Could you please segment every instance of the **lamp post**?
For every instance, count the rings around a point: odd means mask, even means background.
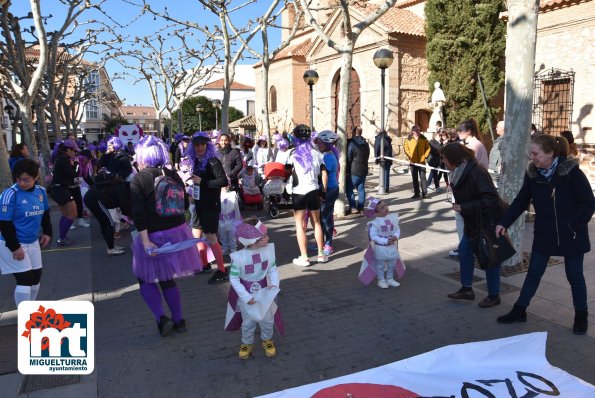
[[[215,123],[216,122],[215,130],[218,131],[218,109],[221,109],[221,101],[218,99],[213,99],[212,101],[212,105],[215,109],[216,117]]]
[[[318,82],[319,76],[315,70],[306,70],[303,76],[304,82],[309,86],[310,94],[310,128],[314,129],[313,119],[314,115],[313,110],[314,101],[313,96],[313,86]]]
[[[196,105],[196,108],[195,108],[199,115],[199,131],[202,131],[202,121],[201,114],[203,110],[204,112],[204,106],[200,103]]]
[[[380,182],[378,190],[378,194],[385,194],[387,189],[385,182],[385,175],[387,172],[384,160],[384,147],[386,131],[385,130],[385,72],[386,68],[390,67],[393,62],[393,52],[387,49],[379,49],[374,53],[373,60],[376,66],[381,69],[381,128],[380,135],[381,133],[380,150]]]

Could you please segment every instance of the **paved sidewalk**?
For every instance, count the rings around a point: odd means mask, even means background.
[[[278,220],[267,220],[271,241],[275,243],[281,280],[280,304],[286,327],[286,336],[274,336],[279,355],[272,359],[267,358],[258,346],[248,362],[236,359],[241,334],[223,332],[228,284],[207,285],[208,274],[179,281],[189,332],[161,339],[151,313],[143,302],[132,274],[130,254],[108,258],[96,222],[91,233],[74,230],[73,238],[86,237],[93,248],[44,253],[44,271],[40,299],[63,299],[71,297],[93,297],[96,314],[96,372],[76,384],[30,393],[30,397],[250,397],[363,370],[419,354],[445,345],[498,338],[537,331],[548,331],[547,356],[551,363],[595,385],[595,316],[590,316],[591,327],[587,336],[575,336],[571,330],[573,314],[570,291],[562,264],[549,267],[531,306],[527,324],[499,325],[494,319],[509,310],[516,299],[525,273],[503,278],[503,305],[483,310],[475,304],[485,295],[484,272],[477,271],[476,276],[482,278],[475,284],[477,299],[474,303],[459,303],[446,299],[446,294],[458,289],[459,283],[446,275],[458,271],[458,263],[445,257],[448,250],[457,246],[454,218],[444,195],[431,194],[425,201],[410,201],[411,191],[410,175],[391,176],[394,191],[386,197],[392,210],[399,210],[402,234],[399,248],[409,268],[400,288],[383,290],[373,285],[365,287],[356,279],[366,241],[365,218],[339,220],[335,251],[329,263],[302,268],[291,265],[291,259],[298,254],[292,218],[285,211]],[[0,280],[0,326],[11,322],[13,278],[4,276]],[[22,375],[14,374],[0,376],[0,397],[25,396],[16,394]],[[595,254],[589,253],[584,262],[591,307],[595,309]],[[533,224],[526,224],[526,247],[530,247]],[[595,224],[591,222],[591,238],[595,239]],[[129,234],[125,234],[120,243],[129,243]]]

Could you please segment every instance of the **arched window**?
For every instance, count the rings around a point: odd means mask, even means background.
[[[269,93],[269,111],[272,112],[277,112],[277,97],[276,90],[274,86],[271,86]]]

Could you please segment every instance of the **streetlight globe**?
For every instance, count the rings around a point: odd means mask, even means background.
[[[197,103],[195,110],[200,113],[200,112],[204,111],[204,107],[203,105],[199,103],[198,105]]]
[[[373,60],[376,66],[381,69],[385,69],[391,66],[393,62],[394,58],[393,57],[393,52],[387,49],[380,49],[375,52],[375,53],[373,57]]]
[[[304,81],[307,85],[311,86],[316,84],[319,78],[319,77],[318,73],[314,70],[306,70],[303,76]]]
[[[218,109],[222,108],[221,107],[221,101],[218,99],[213,99],[212,102],[212,106]]]

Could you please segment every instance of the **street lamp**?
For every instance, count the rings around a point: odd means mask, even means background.
[[[378,190],[378,194],[385,194],[387,188],[385,174],[390,172],[390,170],[386,170],[384,159],[384,147],[386,131],[385,130],[385,70],[393,64],[393,52],[387,49],[380,49],[375,52],[373,59],[376,66],[381,69],[381,128],[380,135],[381,133],[380,148],[380,182]]]
[[[204,106],[200,103],[196,105],[196,108],[195,108],[199,115],[199,131],[202,131],[202,123],[201,114],[203,110],[204,112]]]
[[[215,130],[218,131],[218,109],[221,109],[221,101],[218,99],[213,99],[212,101],[212,105],[215,109],[216,117],[215,123],[216,121],[216,126]]]
[[[315,70],[308,70],[304,72],[303,78],[305,83],[309,86],[310,92],[310,126],[313,130],[314,127],[313,122],[313,87],[317,82],[319,78],[319,76]]]

